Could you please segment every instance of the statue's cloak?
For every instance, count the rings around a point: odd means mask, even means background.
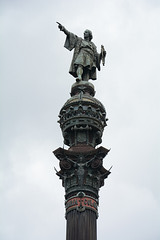
[[[72,60],[69,71],[69,73],[75,77],[77,77],[77,68],[78,64],[83,66],[84,70],[85,68],[85,67],[89,69],[89,78],[93,80],[96,80],[96,66],[100,71],[100,54],[98,54],[95,44],[93,42],[89,42],[90,46],[90,49],[88,48],[87,47],[85,51],[84,41],[83,39],[70,32],[67,35],[64,47],[71,51],[73,48],[74,50],[74,52]],[[87,58],[87,64],[86,61],[83,61],[83,57],[79,56],[81,55],[83,55],[86,54]],[[79,64],[79,59],[81,59],[81,61]],[[82,53],[83,50],[83,54]]]

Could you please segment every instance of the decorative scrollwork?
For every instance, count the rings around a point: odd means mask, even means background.
[[[70,162],[66,160],[62,160],[61,162],[60,160],[60,165],[61,169],[68,170],[71,168],[71,162]]]

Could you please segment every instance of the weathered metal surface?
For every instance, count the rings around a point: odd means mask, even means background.
[[[71,98],[67,100],[67,101],[64,105],[60,111],[59,117],[59,121],[62,132],[64,139],[64,143],[69,146],[76,146],[80,144],[87,145],[94,147],[102,142],[102,136],[104,128],[107,125],[106,122],[109,119],[106,119],[106,112],[104,107],[102,103],[91,95],[94,92],[93,85],[84,83],[80,83],[78,84],[74,84],[71,91]]]
[[[70,50],[75,49],[70,71],[73,76],[77,78],[77,82],[72,85],[70,97],[63,106],[59,114],[59,122],[64,140],[64,144],[69,146],[68,150],[60,148],[57,149],[53,152],[59,161],[60,170],[56,173],[62,181],[62,185],[65,189],[65,202],[67,226],[66,233],[66,240],[97,240],[97,225],[99,196],[99,189],[104,185],[104,181],[111,172],[103,167],[103,160],[109,152],[109,150],[103,147],[96,148],[102,141],[102,137],[104,129],[106,126],[106,111],[103,105],[99,100],[95,98],[95,90],[93,85],[87,81],[90,79],[96,79],[96,66],[100,71],[100,61],[102,60],[103,66],[105,62],[105,55],[106,53],[103,46],[100,54],[99,55],[95,49],[95,45],[91,42],[91,32],[87,30],[84,34],[84,40],[69,32],[59,23],[58,23],[60,30],[64,32],[67,36],[65,47]],[[84,59],[89,63],[87,67],[85,65]]]
[[[102,147],[84,152],[82,146],[80,152],[67,150],[60,148],[54,151],[55,156],[59,159],[60,163],[60,169],[61,169],[57,174],[62,180],[62,184],[65,188],[66,196],[66,198],[74,193],[76,194],[80,191],[84,192],[86,191],[92,195],[97,199],[98,191],[99,193],[99,188],[104,185],[104,179],[107,178],[110,173],[110,171],[106,170],[103,166],[103,158],[108,154],[109,150]]]
[[[103,46],[101,46],[101,53],[99,54],[95,45],[91,40],[92,40],[93,36],[92,37],[92,32],[88,29],[84,31],[84,39],[70,32],[63,26],[59,23],[57,21],[59,29],[65,33],[66,35],[66,40],[64,45],[66,49],[70,50],[70,51],[74,49],[73,59],[72,60],[69,72],[73,77],[78,78],[75,80],[80,81],[88,81],[89,79],[96,80],[97,76],[96,75],[96,67],[100,72],[100,64],[102,59],[103,66],[105,60],[106,52]]]

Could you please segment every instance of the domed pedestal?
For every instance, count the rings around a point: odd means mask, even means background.
[[[60,111],[59,117],[59,121],[62,132],[64,139],[65,144],[71,147],[79,145],[89,145],[94,148],[94,147],[102,142],[102,136],[104,128],[106,125],[106,112],[104,107],[102,103],[94,97],[95,92],[93,84],[88,82],[82,81],[72,85],[71,94],[71,98],[67,100],[67,101],[64,105]]]

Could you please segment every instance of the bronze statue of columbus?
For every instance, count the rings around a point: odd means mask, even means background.
[[[95,45],[91,40],[93,39],[92,32],[89,30],[85,30],[84,33],[84,39],[70,32],[63,26],[59,23],[57,22],[59,29],[65,33],[66,34],[66,38],[65,42],[64,47],[71,51],[74,48],[74,52],[69,72],[72,76],[76,78],[76,81],[88,81],[89,79],[96,80],[96,67],[100,72],[100,67],[101,59],[104,66],[105,60],[106,52],[102,44],[101,47],[101,53],[99,54]]]

